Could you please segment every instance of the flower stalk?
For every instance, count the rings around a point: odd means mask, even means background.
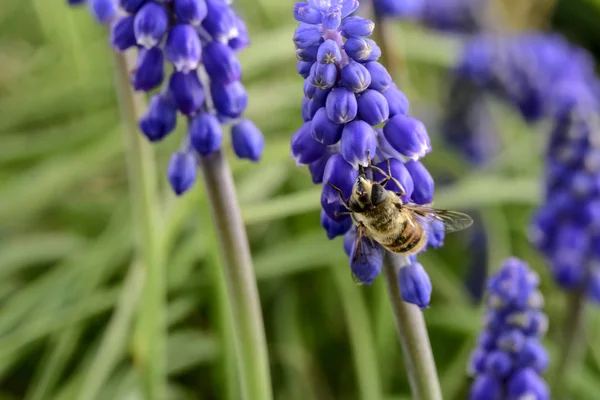
[[[410,260],[405,256],[394,254],[388,252],[384,262],[383,271],[390,301],[395,319],[399,341],[401,345],[412,394],[414,400],[442,400],[441,389],[426,327],[422,312],[417,306],[403,301],[398,282],[399,270],[411,264]]]
[[[140,133],[137,121],[144,112],[146,106],[145,95],[136,93],[129,83],[130,72],[133,64],[125,53],[113,53],[116,67],[116,84],[119,102],[124,123],[124,131],[127,144],[127,153],[130,193],[136,230],[137,250],[145,268],[145,278],[141,305],[136,333],[135,350],[136,359],[142,370],[144,392],[148,400],[163,400],[166,395],[166,309],[165,263],[160,244],[160,224],[156,183],[156,167],[152,147]]]
[[[264,400],[272,399],[272,394],[268,355],[259,296],[247,237],[242,217],[237,201],[237,197],[231,171],[221,150],[207,157],[199,156],[198,160],[203,174],[206,191],[211,205],[211,209],[225,269],[227,291],[232,311],[238,367],[240,374],[242,397],[247,400],[259,399]]]

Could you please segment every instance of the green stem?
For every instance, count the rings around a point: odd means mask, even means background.
[[[130,192],[136,237],[136,247],[145,269],[145,278],[141,305],[136,333],[135,348],[136,361],[141,367],[145,398],[149,400],[162,400],[166,398],[166,314],[165,309],[166,295],[164,262],[160,242],[160,220],[157,207],[158,201],[156,182],[156,168],[153,150],[151,146],[139,131],[137,122],[147,106],[144,94],[135,92],[128,81],[133,63],[123,54],[115,54],[117,89],[119,102],[125,126],[124,132],[127,143],[127,154]]]
[[[389,296],[395,319],[399,339],[402,349],[411,389],[413,400],[442,400],[442,394],[426,326],[421,310],[417,306],[403,302],[398,282],[398,274],[399,270],[409,264],[408,257],[391,253],[387,253],[383,269]]]
[[[563,324],[563,334],[560,343],[560,348],[552,381],[552,393],[554,399],[561,400],[568,398],[569,378],[572,366],[576,364],[581,353],[582,347],[585,343],[582,337],[585,303],[585,290],[577,290],[567,295],[567,306],[565,312],[566,318]]]
[[[205,187],[211,206],[213,218],[220,245],[221,255],[224,261],[227,291],[232,310],[236,349],[242,396],[247,400],[272,400],[272,392],[267,349],[260,301],[247,236],[238,204],[235,188],[230,168],[222,152],[220,151],[208,157],[200,157],[199,161],[204,177]]]

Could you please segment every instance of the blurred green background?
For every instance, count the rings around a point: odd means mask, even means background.
[[[2,0],[0,7],[0,399],[116,399],[142,399],[141,380],[133,349],[146,332],[133,332],[137,312],[147,304],[139,300],[144,277],[135,259],[129,196],[125,147],[114,85],[113,64],[105,30],[94,22],[85,8],[71,9],[61,0]],[[307,168],[297,168],[289,155],[289,137],[301,124],[302,79],[296,75],[292,35],[295,25],[290,12],[292,2],[271,0],[238,0],[237,5],[248,22],[253,45],[241,54],[250,102],[247,114],[264,132],[268,143],[260,165],[230,158],[251,242],[266,326],[276,399],[326,399],[399,400],[411,397],[382,278],[368,288],[353,284],[340,239],[329,242],[319,223],[319,188],[311,184]],[[459,51],[461,38],[449,37],[412,25],[398,24],[394,39],[409,67],[401,85],[412,103],[412,114],[427,122],[435,149],[424,161],[435,177],[450,174],[455,182],[437,189],[436,206],[461,210],[478,210],[489,239],[487,269],[492,270],[510,254],[524,258],[540,273],[551,325],[546,344],[554,355],[562,321],[563,297],[550,280],[542,260],[527,242],[528,219],[538,202],[546,126],[528,127],[506,106],[490,98],[496,125],[504,145],[498,157],[483,169],[475,170],[445,146],[436,129],[446,106],[448,72]],[[169,154],[177,148],[185,126],[181,120],[177,132],[155,147],[161,192],[161,232],[167,254],[169,399],[237,399],[233,351],[222,306],[221,288],[213,282],[221,263],[201,182],[182,198],[174,198],[166,184],[165,171]],[[482,310],[471,301],[463,283],[468,264],[474,261],[466,246],[466,233],[449,236],[443,249],[428,252],[420,258],[433,280],[433,297],[426,318],[445,399],[464,399],[470,382],[466,375],[466,364],[481,322]],[[565,0],[556,8],[555,25],[591,49],[600,48],[600,9],[593,0]],[[575,400],[600,398],[600,325],[597,310],[590,310],[585,361],[569,381]]]

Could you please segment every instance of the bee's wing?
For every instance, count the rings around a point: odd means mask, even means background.
[[[456,232],[467,228],[472,225],[473,219],[468,215],[460,212],[440,209],[438,209],[428,206],[424,206],[413,204],[404,204],[400,207],[410,212],[419,219],[423,221],[425,225],[429,225],[434,220],[440,221],[443,224],[445,232]]]

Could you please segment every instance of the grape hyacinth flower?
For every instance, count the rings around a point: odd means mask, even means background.
[[[470,374],[475,377],[468,400],[518,400],[522,399],[541,400],[550,400],[549,390],[541,375],[547,368],[549,361],[548,355],[540,342],[547,330],[547,316],[542,312],[543,298],[538,289],[539,279],[536,273],[529,269],[527,264],[516,258],[509,258],[503,264],[498,272],[489,279],[487,287],[487,308],[484,329],[479,335],[477,348],[473,351],[468,369]]]
[[[390,180],[384,188],[398,192],[404,192],[403,201],[426,205],[433,201],[434,182],[431,176],[419,160],[431,151],[429,136],[423,123],[407,114],[409,106],[407,98],[395,84],[384,66],[377,61],[382,51],[370,37],[375,25],[371,20],[351,15],[359,5],[357,0],[311,0],[307,3],[299,2],[294,7],[294,18],[300,22],[292,38],[296,48],[298,73],[305,79],[302,106],[302,116],[305,122],[291,138],[291,152],[298,165],[308,165],[314,183],[322,185],[321,203],[322,207],[321,222],[329,238],[344,235],[344,247],[350,258],[350,266],[355,279],[361,283],[370,284],[382,269],[384,250],[378,243],[363,239],[359,244],[360,251],[368,256],[361,259],[354,258],[356,230],[344,207],[339,193],[330,184],[340,189],[345,200],[349,199],[360,166],[367,167],[370,161],[383,170],[388,171],[402,187]],[[403,268],[398,280],[404,300],[423,308],[428,306],[431,292],[431,283],[423,267],[412,257],[410,266]],[[430,236],[429,245],[437,247],[443,243],[443,230]],[[381,180],[383,175],[375,173],[372,179]]]
[[[175,129],[178,113],[184,115],[188,122],[188,132],[182,142],[181,149],[173,154],[168,169],[168,177],[174,192],[178,195],[183,194],[193,186],[196,178],[195,165],[197,156],[207,157],[221,149],[223,137],[222,123],[231,125],[233,151],[238,157],[258,161],[263,151],[264,141],[262,134],[252,122],[242,117],[247,104],[247,93],[241,81],[242,70],[236,54],[249,44],[248,34],[244,23],[227,3],[221,0],[178,0],[158,2],[146,0],[87,0],[93,15],[100,22],[111,26],[111,44],[115,51],[122,52],[132,49],[137,50],[137,64],[131,75],[131,83],[136,91],[153,92],[147,112],[139,120],[139,128],[151,143],[161,141]],[[165,71],[165,60],[171,65],[172,71]],[[85,2],[69,0],[70,5]]]

